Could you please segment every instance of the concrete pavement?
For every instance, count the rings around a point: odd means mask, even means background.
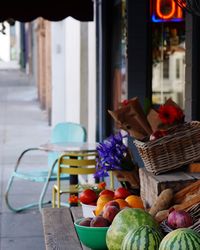
[[[16,69],[7,70],[5,67],[0,70],[0,250],[45,250],[41,215],[37,209],[29,210],[17,214],[12,212],[6,207],[4,199],[4,194],[8,179],[14,167],[14,165],[19,155],[25,148],[37,146],[48,141],[50,135],[51,129],[48,125],[47,116],[45,112],[40,109],[37,99],[37,89],[32,85],[28,76]],[[32,183],[24,181],[17,181],[11,195],[13,204],[18,205],[22,205],[28,202],[37,200],[43,184]],[[31,156],[26,158],[22,165],[24,167],[38,167],[47,165],[47,159],[45,154],[39,153],[38,152]],[[50,191],[48,195],[50,196]]]

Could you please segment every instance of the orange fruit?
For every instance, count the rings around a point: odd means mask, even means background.
[[[141,197],[135,195],[132,195],[128,196],[125,200],[129,205],[130,207],[135,208],[140,208],[144,209],[143,201],[142,201]]]
[[[119,204],[120,208],[121,209],[125,207],[130,207],[128,203],[129,202],[127,202],[123,199],[115,199],[115,201]]]
[[[101,203],[105,203],[104,204],[113,199],[113,197],[109,195],[104,194],[106,195],[102,195],[98,198],[97,202],[97,206],[101,204]]]

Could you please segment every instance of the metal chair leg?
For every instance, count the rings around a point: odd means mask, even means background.
[[[61,191],[57,190],[57,207],[60,208],[60,192]]]
[[[14,179],[14,175],[12,175],[9,180],[6,190],[5,195],[5,200],[6,204],[11,211],[15,212],[19,212],[24,210],[25,209],[31,208],[38,205],[37,204],[37,203],[30,204],[22,207],[16,208],[15,208],[10,204],[9,197],[9,192],[12,185]],[[14,168],[14,171],[15,173],[19,165],[21,160],[26,153],[33,150],[40,150],[37,148],[29,148],[25,150],[24,150],[20,155],[18,159]]]
[[[43,201],[47,190],[48,188],[49,183],[51,176],[53,172],[53,170],[58,160],[56,159],[53,164],[50,170],[49,171],[46,182],[45,183],[40,196],[39,201],[39,211],[42,212],[42,206],[44,203]],[[51,202],[52,201],[48,202],[51,203]]]
[[[5,200],[6,204],[11,211],[16,212],[21,212],[21,211],[35,207],[39,206],[38,205],[38,202],[29,204],[21,207],[18,207],[16,208],[11,205],[9,198],[9,192],[11,188],[14,178],[14,176],[12,175],[8,183],[5,194]]]
[[[24,150],[19,157],[14,168],[14,172],[13,173],[9,180],[5,193],[5,200],[6,204],[11,211],[16,212],[20,212],[24,210],[36,207],[39,205],[40,212],[41,212],[42,206],[42,205],[51,203],[51,201],[44,202],[43,200],[47,190],[49,182],[53,169],[57,162],[57,159],[54,163],[50,170],[48,175],[47,180],[43,188],[42,192],[40,196],[39,202],[32,203],[21,207],[16,208],[12,206],[9,200],[9,193],[15,176],[14,175],[16,172],[23,156],[29,151],[34,150],[41,150],[37,148],[30,148],[25,150]]]
[[[56,194],[56,190],[54,186],[52,189],[52,208],[55,208],[55,202],[56,204],[55,200]]]

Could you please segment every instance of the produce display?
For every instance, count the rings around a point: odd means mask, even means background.
[[[141,197],[134,195],[131,194],[129,190],[123,187],[120,187],[113,191],[108,189],[106,189],[102,190],[98,195],[94,190],[88,189],[84,190],[80,195],[79,199],[83,204],[92,205],[96,205],[96,208],[94,212],[96,216],[100,215],[103,211],[106,204],[111,201],[115,202],[115,204],[118,203],[120,209],[124,208],[125,207],[140,208],[144,209],[144,206]]]
[[[180,250],[200,250],[200,203],[199,199],[200,189],[200,181],[196,181],[174,194],[172,189],[166,189],[161,192],[150,209],[145,211],[142,200],[140,196],[132,195],[125,187],[120,187],[115,190],[111,190],[105,189],[98,193],[93,190],[84,190],[80,196],[80,200],[96,206],[94,212],[94,218],[85,218],[81,220],[80,225],[81,226],[97,228],[108,228],[105,238],[106,245],[109,250]]]
[[[123,101],[118,109],[113,111],[109,110],[110,114],[121,129],[126,130],[126,134],[120,132],[111,136],[99,144],[97,148],[98,156],[96,177],[103,177],[108,176],[108,171],[114,172],[119,171],[118,176],[123,175],[125,170],[133,171],[134,169],[137,178],[133,179],[133,183],[137,188],[137,192],[133,192],[131,188],[131,180],[129,186],[120,181],[122,187],[119,187],[115,190],[109,190],[105,189],[97,194],[88,191],[80,196],[80,202],[96,206],[93,212],[94,218],[86,218],[80,222],[90,229],[97,227],[108,227],[105,240],[108,250],[200,250],[200,180],[196,180],[196,176],[189,176],[182,174],[186,181],[173,175],[174,172],[160,178],[155,178],[155,182],[151,182],[153,174],[159,174],[174,170],[187,164],[192,163],[190,167],[195,173],[199,173],[199,169],[200,163],[194,161],[199,160],[200,123],[195,121],[191,122],[184,122],[185,116],[183,110],[170,98],[163,104],[158,107],[151,107],[150,103],[145,108],[145,112],[139,102],[139,99],[137,97]],[[141,171],[132,164],[130,169],[126,169],[128,162],[134,162],[132,155],[129,157],[131,151],[124,142],[127,134],[131,137],[143,161],[145,168],[150,175],[145,172],[145,180],[142,184],[140,177],[144,175],[138,175]],[[147,196],[149,196],[151,202],[148,202]]]

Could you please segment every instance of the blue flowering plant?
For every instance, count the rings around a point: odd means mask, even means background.
[[[108,171],[121,170],[132,170],[134,165],[128,148],[123,142],[123,139],[128,136],[123,136],[120,131],[118,134],[112,135],[107,138],[102,142],[98,144],[97,148],[98,158],[97,156],[96,172],[95,177],[103,177],[108,176]]]

